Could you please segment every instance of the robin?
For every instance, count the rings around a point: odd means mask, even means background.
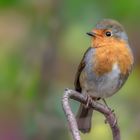
[[[129,44],[127,35],[122,25],[118,22],[114,20],[109,19],[105,19],[101,21],[100,21],[91,32],[87,33],[91,38],[91,44],[90,46],[85,53],[79,66],[76,74],[75,83],[75,90],[83,94],[87,95],[91,98],[95,100],[98,99],[104,99],[111,96],[117,92],[124,84],[126,81],[132,70],[133,65],[134,61],[133,55]],[[82,104],[81,103],[76,117],[78,126],[78,128],[81,132],[86,133],[90,131],[91,127],[91,120],[93,111],[94,110]]]

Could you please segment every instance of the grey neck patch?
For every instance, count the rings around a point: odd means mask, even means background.
[[[119,32],[115,33],[115,36],[118,36],[120,38],[126,40],[124,41],[128,41],[128,37],[125,32]]]

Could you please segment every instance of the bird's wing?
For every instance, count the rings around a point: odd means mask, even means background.
[[[91,48],[90,46],[85,53],[78,67],[77,73],[76,73],[74,85],[75,85],[75,90],[79,92],[81,92],[82,88],[81,90],[80,79],[80,75],[86,64],[85,63],[85,57],[87,53]]]

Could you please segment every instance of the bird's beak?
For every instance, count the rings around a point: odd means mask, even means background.
[[[96,33],[94,32],[88,32],[87,35],[94,37],[96,36]]]

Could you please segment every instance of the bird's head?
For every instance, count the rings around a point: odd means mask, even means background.
[[[118,22],[114,20],[109,19],[105,19],[97,23],[96,27],[90,32],[87,33],[88,35],[92,37],[91,46],[92,47],[98,48],[99,47],[106,46],[107,44],[107,46],[111,45],[111,46],[120,42],[128,43],[126,42],[128,42],[128,38],[122,25]]]

